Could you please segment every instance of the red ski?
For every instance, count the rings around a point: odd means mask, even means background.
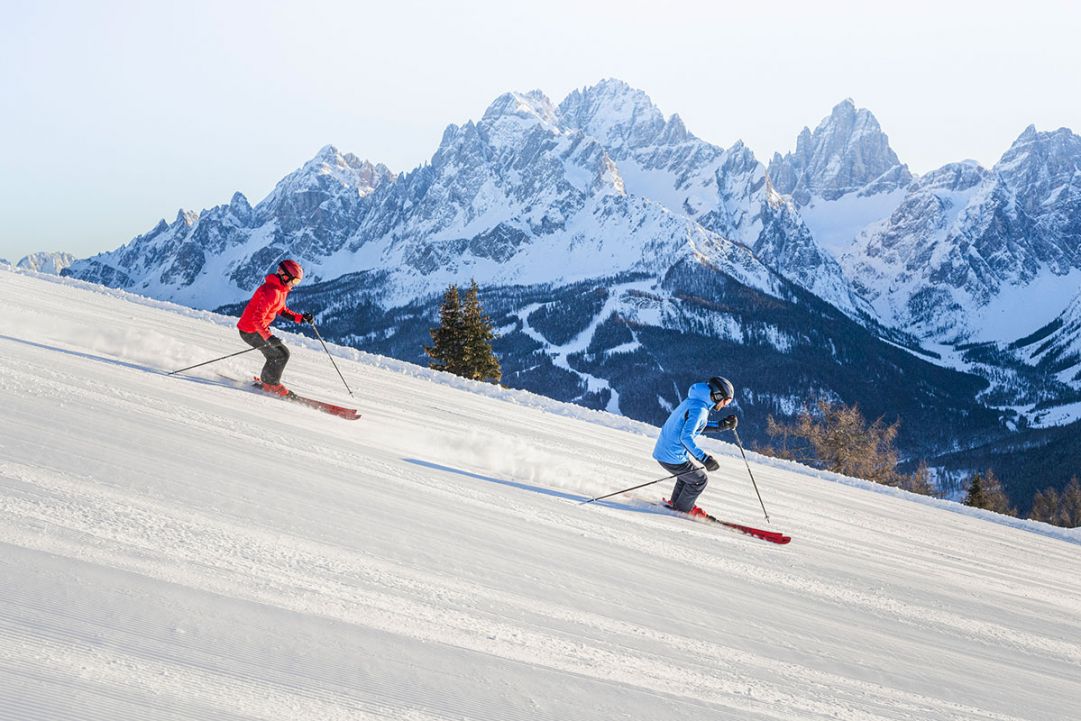
[[[791,537],[779,532],[760,529],[726,521],[721,520],[707,514],[708,520],[713,522],[739,531],[745,534],[781,545],[787,544],[791,542]]]
[[[700,514],[691,514],[676,510],[669,503],[668,499],[662,499],[662,503],[665,508],[692,519],[715,523],[738,531],[747,535],[781,545],[791,543],[791,537],[779,532],[760,529],[719,519],[699,509]]]
[[[361,416],[357,410],[332,404],[322,401],[300,396],[289,390],[285,396],[263,390],[261,379],[256,378],[251,387],[255,390],[269,396],[296,403],[333,415],[349,420],[358,420]]]

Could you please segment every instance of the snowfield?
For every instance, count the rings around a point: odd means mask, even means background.
[[[0,270],[0,684],[0,719],[413,720],[635,719],[1056,720],[1076,719],[1081,697],[1081,532],[1006,518],[750,455],[773,525],[766,524],[737,449],[719,441],[705,442],[721,463],[700,503],[721,518],[785,531],[795,540],[783,547],[675,516],[649,504],[671,489],[667,482],[584,507],[578,501],[665,475],[650,458],[655,429],[626,419],[466,381],[340,347],[333,351],[357,398],[350,399],[318,342],[281,332],[294,354],[284,380],[302,394],[360,407],[362,420],[346,421],[237,388],[220,374],[241,381],[256,372],[262,359],[250,353],[173,378],[164,372],[243,348],[230,319],[58,278]],[[713,368],[738,382],[739,368]]]

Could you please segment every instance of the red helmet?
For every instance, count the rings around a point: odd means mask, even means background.
[[[278,273],[283,276],[286,283],[294,279],[298,282],[303,278],[304,272],[299,263],[291,259],[285,259],[278,264]]]

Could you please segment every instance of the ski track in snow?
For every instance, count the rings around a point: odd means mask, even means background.
[[[302,393],[359,407],[365,418],[352,423],[229,387],[219,374],[242,380],[258,369],[258,358],[239,356],[178,378],[161,372],[229,352],[239,341],[227,320],[75,284],[1,271],[0,302],[10,311],[0,334],[0,390],[6,399],[0,427],[0,719],[780,719],[1072,719],[1081,696],[1081,579],[1077,532],[993,516],[834,478],[753,456],[755,474],[777,528],[795,537],[785,548],[673,516],[649,504],[668,491],[667,483],[583,507],[586,498],[663,475],[651,459],[649,427],[518,392],[500,391],[346,350],[334,350],[358,398],[349,400],[321,348],[283,333],[294,354],[284,379]],[[702,502],[721,518],[764,525],[742,461],[727,444],[708,440],[721,465]]]

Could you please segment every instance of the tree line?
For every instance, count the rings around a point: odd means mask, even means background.
[[[905,474],[897,470],[899,458],[895,443],[900,421],[888,424],[881,417],[869,423],[856,405],[850,406],[819,401],[815,407],[817,413],[805,408],[793,422],[781,423],[770,416],[767,420],[767,432],[777,443],[757,450],[765,454],[796,461],[821,469],[868,480],[926,495],[935,495],[927,462],[921,462],[914,472]],[[1036,492],[1028,518],[1063,527],[1081,527],[1081,481],[1075,476],[1062,492],[1050,488]],[[1017,509],[1011,505],[1000,481],[991,469],[973,472],[965,484],[964,504],[1006,515],[1018,516]]]

